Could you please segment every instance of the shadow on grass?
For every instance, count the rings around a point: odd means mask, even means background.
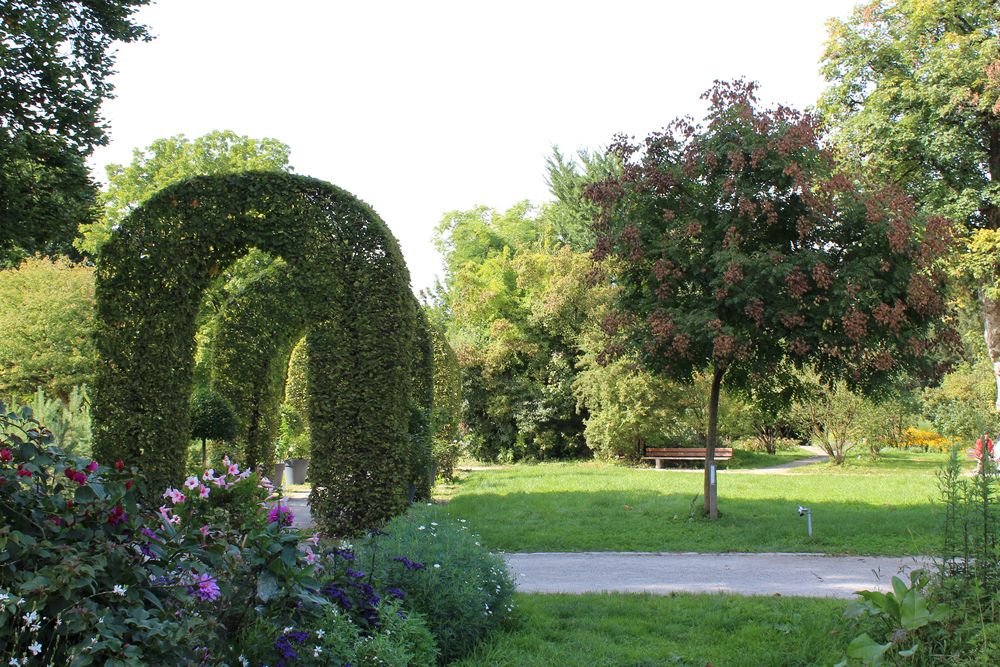
[[[460,494],[445,507],[448,514],[468,521],[489,548],[511,552],[554,551],[608,551],[805,552],[870,555],[917,555],[929,553],[937,543],[938,510],[931,502],[902,504],[818,499],[802,484],[789,484],[782,496],[751,498],[732,497],[722,490],[719,497],[720,519],[712,521],[701,517],[700,487],[690,491],[659,492],[644,490],[561,491]],[[812,509],[813,537],[808,538],[805,520],[795,511],[800,503]]]

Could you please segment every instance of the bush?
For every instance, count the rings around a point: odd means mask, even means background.
[[[433,665],[436,654],[435,643],[419,615],[400,611],[401,591],[380,592],[334,552],[326,559],[317,554],[318,535],[308,540],[289,528],[291,517],[286,507],[265,511],[270,489],[258,483],[255,475],[227,459],[223,469],[189,477],[179,489],[167,488],[158,510],[139,504],[141,480],[122,460],[109,467],[47,445],[52,435],[33,418],[29,408],[4,415],[0,404],[0,643],[2,664],[119,665],[248,665],[247,656],[272,651],[253,665],[282,665],[291,652],[325,665],[328,657],[344,655],[356,665]],[[342,610],[331,586],[352,589],[351,614]]]
[[[357,553],[359,561],[371,567],[376,579],[386,586],[405,590],[404,606],[425,615],[429,628],[436,639],[442,662],[449,662],[465,655],[490,632],[505,623],[513,609],[514,584],[501,558],[486,551],[463,522],[450,519],[434,506],[419,505],[388,523],[383,534],[376,534],[359,543]]]

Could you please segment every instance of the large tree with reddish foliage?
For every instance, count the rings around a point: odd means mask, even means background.
[[[784,107],[763,109],[756,100],[754,83],[718,83],[704,95],[710,106],[703,126],[681,118],[639,144],[619,136],[610,149],[623,163],[622,175],[590,187],[587,195],[600,206],[594,259],[605,260],[612,280],[622,287],[619,307],[605,323],[609,336],[608,355],[636,350],[650,368],[677,379],[689,379],[694,371],[709,367],[713,374],[705,472],[705,511],[717,517],[714,474],[718,396],[722,384],[745,389],[773,385],[773,375],[792,366],[811,364],[824,379],[845,378],[853,388],[870,394],[928,362],[929,332],[944,310],[941,288],[942,274],[934,265],[948,245],[949,226],[943,218],[918,219],[914,204],[901,191],[860,182],[839,170],[821,143],[813,116]]]

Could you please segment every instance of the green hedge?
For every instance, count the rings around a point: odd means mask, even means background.
[[[372,209],[345,191],[315,179],[275,172],[249,172],[241,174],[196,177],[167,187],[134,211],[103,248],[97,275],[97,343],[100,357],[93,400],[96,455],[106,462],[122,459],[140,466],[150,479],[152,490],[181,480],[189,434],[188,401],[192,387],[196,321],[202,296],[211,280],[254,247],[282,261],[259,282],[272,284],[248,287],[246,304],[234,304],[224,313],[219,338],[234,344],[238,332],[252,328],[259,345],[247,351],[247,362],[220,361],[221,344],[214,362],[232,370],[232,382],[247,381],[252,368],[262,382],[256,401],[263,408],[271,405],[270,394],[280,396],[291,348],[304,329],[308,362],[309,421],[312,437],[312,511],[321,528],[342,535],[379,523],[403,509],[412,472],[408,430],[412,404],[424,405],[425,388],[413,386],[414,361],[423,366],[418,340],[419,308],[410,290],[408,272],[395,239]],[[266,446],[260,440],[247,453],[266,463]],[[272,326],[285,314],[279,330],[257,331],[258,326]],[[279,310],[263,314],[262,302]]]

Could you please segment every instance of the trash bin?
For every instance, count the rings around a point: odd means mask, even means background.
[[[292,468],[288,461],[274,463],[272,482],[276,487],[281,487],[289,485],[293,483],[293,475]]]

